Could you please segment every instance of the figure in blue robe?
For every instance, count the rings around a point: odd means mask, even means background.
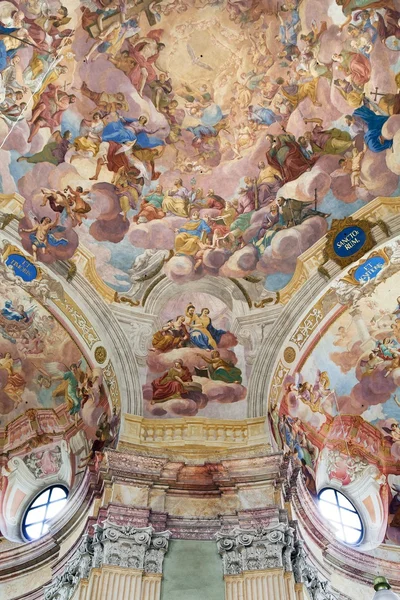
[[[298,8],[294,8],[289,11],[286,10],[285,12],[289,12],[290,16],[285,22],[278,12],[278,16],[280,20],[280,39],[281,43],[285,46],[297,46],[297,27],[300,22],[300,17],[299,13]]]
[[[212,103],[202,111],[202,114],[199,125],[187,127],[187,131],[192,133],[196,142],[206,137],[217,137],[219,130],[216,126],[228,115],[224,115],[219,105]]]
[[[250,105],[248,108],[248,120],[254,122],[258,124],[268,125],[268,126],[278,121],[282,120],[281,115],[276,115],[271,109],[267,108],[257,105]]]
[[[102,133],[102,141],[107,142],[112,141],[121,144],[134,144],[136,149],[153,148],[164,144],[164,141],[156,137],[150,137],[149,135],[156,133],[158,129],[151,131],[146,127],[147,121],[146,117],[141,116],[139,119],[130,119],[122,117],[117,121],[107,124]]]
[[[23,310],[22,306],[16,307],[15,309],[11,300],[6,300],[4,306],[4,307],[1,311],[1,315],[6,319],[10,321],[21,322],[21,321],[28,322],[29,320],[29,316],[27,312]]]
[[[0,39],[0,73],[8,67],[9,65],[8,61],[16,55],[17,49],[7,50],[3,39]],[[0,26],[0,35],[8,35],[18,31],[18,28],[7,28],[1,25]],[[22,39],[21,42],[22,44]]]
[[[201,123],[205,126],[214,126],[220,122],[224,117],[224,115],[220,106],[214,103],[213,103],[206,107],[203,111],[201,119]]]
[[[205,137],[215,137],[218,135],[218,131],[212,126],[198,125],[196,126],[187,128],[187,131],[191,132],[196,140],[199,140]]]
[[[64,246],[68,244],[68,240],[64,238],[57,238],[51,233],[47,233],[47,241],[49,245],[55,247],[60,246]],[[34,232],[29,235],[30,242],[38,248],[46,248],[46,244],[42,241],[38,239]],[[57,232],[63,232],[67,229],[62,226],[57,226],[52,228],[52,231]]]
[[[207,308],[202,309],[200,314],[194,315],[189,325],[190,340],[195,347],[206,350],[215,350],[217,347],[223,335],[226,331],[215,328],[212,324],[211,318],[209,316],[209,309]]]
[[[374,152],[381,152],[392,147],[394,141],[390,140],[385,140],[382,135],[382,128],[389,118],[389,116],[378,115],[369,108],[363,105],[354,111],[353,115],[362,119],[366,124],[368,128],[364,136],[365,142],[370,150]]]

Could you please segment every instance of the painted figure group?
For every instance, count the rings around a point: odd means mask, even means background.
[[[349,194],[374,194],[370,177],[366,175],[367,161],[393,147],[393,131],[389,136],[386,125],[391,116],[400,112],[399,93],[400,76],[394,67],[387,76],[388,91],[370,91],[371,82],[380,66],[376,50],[380,46],[390,60],[396,58],[400,13],[393,2],[371,0],[331,1],[340,6],[343,14],[339,27],[331,18],[318,22],[309,18],[306,0],[296,0],[261,10],[257,2],[202,2],[208,16],[199,22],[196,8],[186,1],[147,3],[117,0],[85,0],[75,11],[57,2],[50,7],[44,0],[20,0],[16,5],[8,1],[0,13],[0,119],[11,137],[15,131],[30,129],[26,139],[28,151],[10,159],[18,162],[17,179],[44,164],[52,165],[62,186],[43,184],[42,202],[27,206],[20,231],[35,259],[51,260],[73,254],[79,239],[68,233],[74,228],[98,242],[120,242],[128,232],[131,243],[148,235],[145,248],[154,244],[148,224],[159,220],[176,239],[166,243],[176,256],[191,260],[195,275],[249,249],[254,257],[252,265],[268,270],[263,263],[286,232],[310,219],[310,227],[323,233],[332,211],[339,216],[342,197],[321,208],[326,189],[314,197],[314,188],[301,195],[280,190],[318,167],[326,170],[338,190],[346,180]],[[192,39],[200,31],[205,31],[221,54],[221,60],[209,56],[209,61],[194,49]],[[98,186],[107,184],[119,230],[117,237],[106,208],[93,210]],[[89,74],[95,65],[105,71],[112,87],[105,90]],[[191,67],[184,78],[174,63],[177,52]],[[325,52],[333,31],[341,37],[329,58]],[[324,118],[319,110],[331,95]],[[348,108],[341,116],[335,106]],[[184,174],[191,174],[190,184],[184,182]]]
[[[220,382],[242,384],[242,371],[230,361],[223,358],[218,348],[222,338],[226,331],[215,328],[209,315],[211,311],[207,308],[202,308],[198,314],[193,303],[189,303],[186,308],[185,315],[180,315],[174,320],[170,320],[158,331],[152,336],[152,352],[167,353],[180,349],[193,349],[193,353],[197,360],[198,365],[191,371],[189,367],[185,365],[183,359],[176,359],[170,369],[160,377],[153,380],[151,384],[153,389],[152,404],[163,402],[171,399],[180,398],[188,392],[201,392],[202,388],[201,381],[193,380],[193,376],[198,377],[205,377],[211,380]],[[202,350],[201,354],[198,350]]]

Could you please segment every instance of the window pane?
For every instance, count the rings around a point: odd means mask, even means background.
[[[360,520],[356,512],[350,512],[346,510],[341,510],[341,518],[343,525],[346,525],[361,530],[361,525]]]
[[[67,503],[68,492],[59,486],[54,486],[41,493],[28,509],[25,514],[23,522],[23,527],[26,538],[30,540],[39,538],[47,533],[49,528],[47,522],[61,512]]]
[[[335,529],[335,533],[337,538],[342,540],[345,541],[345,537],[342,526],[335,523],[332,523]]]
[[[326,519],[340,523],[341,521],[338,507],[326,502],[322,501],[322,503],[320,500],[320,509],[322,514]]]
[[[41,535],[42,527],[42,523],[38,523],[40,524],[32,525],[26,528],[26,533],[28,538],[31,539],[36,539],[40,537]]]
[[[46,520],[50,519],[57,515],[64,507],[67,501],[65,498],[64,500],[60,500],[56,502],[52,503],[49,504],[48,507],[46,515]]]
[[[347,527],[344,527],[346,542],[350,544],[355,544],[359,541],[361,536],[361,532]]]
[[[333,489],[326,489],[319,495],[320,499],[334,504],[338,504],[337,503],[335,492]]]
[[[51,490],[50,502],[53,502],[58,500],[63,499],[67,497],[65,490],[59,487],[56,487]]]
[[[321,513],[335,530],[336,537],[348,544],[358,544],[362,536],[363,528],[361,519],[356,509],[346,497],[340,491],[328,488],[321,491],[319,495],[319,507]]]
[[[43,521],[45,517],[46,507],[47,506],[43,506],[38,508],[32,509],[29,510],[26,516],[25,524],[27,525]]]
[[[338,497],[339,505],[342,507],[352,511],[355,512],[355,508],[354,507],[350,502],[343,494],[339,493],[338,492]]]
[[[40,494],[33,504],[30,506],[33,508],[47,503],[49,497],[50,491],[51,490],[45,490],[44,492]]]

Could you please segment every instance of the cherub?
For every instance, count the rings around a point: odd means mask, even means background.
[[[400,424],[395,421],[390,424],[390,427],[383,426],[382,428],[388,435],[384,436],[388,439],[393,443],[398,442],[400,442]],[[396,403],[400,405],[399,401],[397,399],[397,395],[394,395]]]
[[[352,320],[347,327],[343,326],[339,326],[337,330],[334,335],[335,335],[335,339],[333,345],[341,347],[345,347],[349,351],[349,345],[353,343],[353,339],[349,330],[351,326]]]
[[[367,147],[365,143],[363,149],[364,150],[360,151],[354,146],[351,157],[351,187],[365,187],[361,180],[361,165],[367,149]]]
[[[67,194],[68,204],[72,203],[73,220],[78,226],[82,225],[82,219],[87,218],[87,213],[91,212],[91,207],[83,198],[83,196],[87,196],[90,192],[90,190],[85,190],[79,185],[74,191],[71,186],[67,184],[67,188],[63,191]]]
[[[60,216],[59,212],[53,222],[49,217],[42,217],[39,222],[35,215],[31,215],[31,219],[36,222],[32,228],[28,229],[21,229],[21,232],[29,233],[29,239],[31,243],[31,249],[35,263],[37,260],[37,253],[40,248],[42,254],[45,254],[49,245],[55,247],[62,245],[63,246],[68,245],[68,240],[64,238],[56,238],[51,232],[52,228],[56,232],[61,232],[65,231],[65,228],[58,225]]]
[[[66,215],[72,219],[71,207],[73,203],[68,196],[64,193],[54,190],[46,188],[42,188],[41,191],[43,196],[43,200],[40,206],[44,207],[48,203],[53,212],[62,214],[65,210]],[[65,192],[69,190],[64,190]]]
[[[361,357],[360,362],[360,366],[363,374],[369,375],[370,374],[374,371],[377,366],[383,362],[381,358],[377,356],[375,352],[370,352],[368,355],[368,360],[363,360]]]

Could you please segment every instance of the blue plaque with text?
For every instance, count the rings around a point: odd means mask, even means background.
[[[386,264],[386,260],[381,256],[374,256],[369,258],[364,262],[354,271],[353,276],[356,281],[362,284],[374,279]]]
[[[38,271],[34,264],[23,256],[15,253],[8,256],[5,261],[6,265],[12,268],[16,276],[18,276],[24,281],[29,282],[35,280],[38,274]]]
[[[341,258],[349,257],[355,254],[361,250],[367,240],[367,236],[364,230],[358,226],[352,226],[346,227],[335,236],[333,243],[334,252]]]

